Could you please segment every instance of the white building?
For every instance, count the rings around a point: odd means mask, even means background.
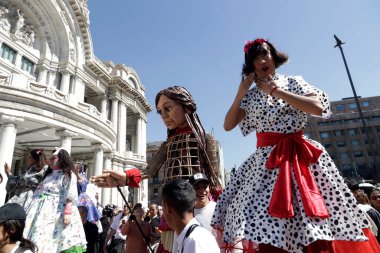
[[[12,171],[16,173],[25,168],[24,157],[32,148],[45,148],[47,154],[57,146],[62,146],[71,153],[74,160],[81,160],[89,165],[88,176],[100,174],[103,168],[123,170],[128,164],[142,169],[146,164],[146,134],[147,112],[152,110],[145,97],[145,89],[135,71],[131,68],[124,65],[101,61],[94,55],[89,27],[89,11],[85,0],[0,0],[0,171],[5,179],[0,186],[0,205],[4,203],[6,177],[3,166],[4,162],[12,165]],[[112,203],[122,205],[122,200],[116,189],[98,189],[102,204]],[[147,203],[147,182],[143,182],[141,190],[135,191],[134,201]],[[126,194],[128,189],[123,189]]]

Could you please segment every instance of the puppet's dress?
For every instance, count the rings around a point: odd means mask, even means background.
[[[279,136],[295,138],[299,142],[305,141],[319,150],[314,163],[309,163],[306,167],[314,181],[321,194],[319,201],[324,203],[328,218],[312,217],[305,212],[305,203],[311,203],[302,200],[294,166],[290,163],[289,183],[290,187],[290,200],[288,204],[283,198],[283,192],[276,192],[274,214],[278,205],[285,205],[292,206],[293,214],[289,217],[282,217],[282,211],[277,211],[278,216],[273,216],[268,211],[276,183],[279,179],[280,165],[268,169],[267,162],[276,145],[258,145],[256,151],[238,168],[218,200],[211,224],[216,228],[223,230],[223,240],[231,244],[240,240],[252,242],[260,252],[264,252],[260,245],[268,245],[293,253],[303,253],[312,242],[321,241],[327,242],[332,250],[338,245],[331,245],[333,240],[356,241],[366,241],[365,243],[351,242],[345,242],[337,247],[355,244],[364,249],[369,246],[367,235],[363,233],[363,227],[366,232],[369,225],[363,213],[358,207],[355,199],[349,190],[330,156],[321,144],[302,135],[302,130],[307,122],[307,114],[288,104],[281,99],[269,95],[255,87],[250,90],[242,101],[240,107],[245,110],[246,115],[239,125],[244,136],[256,130],[260,142],[268,142],[268,132],[270,137]],[[276,74],[274,78],[280,88],[299,95],[315,94],[323,105],[323,112],[322,117],[327,117],[331,114],[328,96],[322,91],[305,82],[301,76],[287,76]],[[282,149],[285,153],[292,148],[283,145]],[[368,252],[366,251],[338,251],[342,252]],[[304,155],[304,149],[299,156]]]

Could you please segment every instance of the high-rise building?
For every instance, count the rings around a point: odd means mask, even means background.
[[[326,149],[343,176],[358,179],[375,179],[380,180],[380,96],[359,98],[359,102],[368,131],[369,141],[359,114],[356,102],[354,98],[345,98],[339,101],[335,101],[331,102],[332,116],[328,119],[313,117],[308,117],[308,125],[304,131],[307,136],[320,142]]]
[[[146,166],[146,133],[147,113],[152,110],[145,97],[145,89],[134,69],[123,64],[116,64],[99,60],[94,53],[90,32],[89,11],[86,0],[39,1],[1,0],[0,6],[0,173],[4,176],[4,161],[11,165],[13,173],[18,174],[25,166],[25,155],[33,148],[44,148],[46,153],[50,154],[54,147],[64,147],[74,159],[87,163],[89,167],[88,176],[100,174],[104,168],[122,170],[130,165],[139,168]],[[110,203],[122,206],[122,200],[116,189],[97,189],[103,205]],[[135,201],[147,202],[147,184],[146,181],[139,190],[135,191]],[[0,186],[0,205],[4,203],[6,178]],[[122,190],[128,194],[127,187]]]
[[[219,142],[214,137],[213,133],[207,135],[210,148],[212,163],[223,187],[225,182],[225,172],[224,163],[223,150]],[[161,203],[161,192],[164,182],[164,170],[165,169],[161,168],[158,173],[158,174],[148,180],[148,198],[150,203]],[[157,141],[153,142],[147,143],[147,164],[154,158],[160,147],[163,141]]]

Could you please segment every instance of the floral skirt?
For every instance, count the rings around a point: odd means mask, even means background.
[[[87,243],[82,223],[78,209],[74,205],[72,209],[71,222],[66,226],[63,225],[63,216],[64,202],[60,200],[61,196],[55,196],[42,194],[38,199],[33,199],[31,204],[28,210],[24,232],[24,237],[35,243],[38,247],[38,253],[56,253],[68,250],[70,253],[74,248],[76,252],[85,251]]]

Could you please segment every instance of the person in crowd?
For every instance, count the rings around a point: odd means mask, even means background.
[[[245,61],[242,70],[242,79],[235,98],[225,117],[224,127],[228,132],[239,125],[244,136],[256,130],[257,142],[257,150],[236,171],[217,202],[211,225],[223,232],[223,240],[229,243],[235,243],[237,239],[246,242],[244,250],[255,248],[259,253],[268,252],[322,252],[322,248],[327,252],[378,252],[379,248],[377,241],[369,228],[369,224],[363,213],[356,204],[354,197],[348,188],[331,158],[322,145],[304,136],[302,130],[306,124],[308,114],[327,118],[330,114],[330,105],[328,97],[324,92],[307,83],[301,76],[290,76],[277,74],[276,69],[288,60],[288,55],[277,50],[268,40],[260,38],[253,41],[248,41],[244,48]],[[251,89],[253,83],[257,84]]]
[[[54,152],[50,160],[50,167],[46,172],[43,180],[36,189],[33,195],[31,203],[27,211],[27,216],[24,234],[25,237],[37,244],[40,253],[55,253],[67,251],[84,252],[87,244],[80,215],[76,203],[78,195],[77,190],[77,182],[75,174],[72,172],[74,165],[68,152],[61,148],[57,148]]]
[[[193,210],[195,206],[196,195],[192,185],[186,181],[181,179],[177,179],[165,184],[162,190],[162,201],[164,216],[169,226],[174,229],[175,233],[177,234],[176,243],[173,252],[184,253],[202,253],[206,252],[211,253],[219,253],[219,248],[215,238],[207,229],[203,228],[193,216]]]
[[[167,140],[161,145],[157,154],[148,165],[146,170],[143,173],[143,178],[154,177],[162,167],[164,170],[164,183],[178,178],[187,179],[195,173],[203,173],[209,178],[210,182],[211,193],[216,197],[221,188],[221,186],[217,172],[214,155],[209,144],[209,140],[196,112],[197,107],[195,102],[188,90],[180,86],[174,86],[161,90],[156,96],[155,101],[157,112],[161,117],[167,129]],[[99,176],[93,177],[93,181],[100,187],[114,187],[116,180],[121,187],[129,181],[129,176],[115,171],[114,173],[106,172]],[[174,232],[166,223],[164,219],[161,219],[161,223],[159,228],[162,232],[161,237],[161,242],[157,252],[172,252],[174,240]]]
[[[102,216],[100,219],[101,225],[103,230],[99,235],[99,251],[102,252],[103,252],[104,247],[107,236],[107,234],[109,230],[110,226],[110,222],[108,216],[107,210],[105,207],[102,211]]]
[[[370,191],[369,196],[370,203],[374,209],[375,208],[379,213],[380,211],[380,188],[375,187]]]
[[[23,233],[25,225],[26,213],[23,207],[16,203],[8,203],[0,207],[0,253],[32,253],[37,252],[37,247],[32,241],[28,240],[23,237]]]
[[[161,217],[163,216],[163,212],[162,207],[161,205],[158,205],[158,216]]]
[[[380,237],[379,233],[380,225],[380,213],[375,209],[371,206],[369,199],[367,195],[364,191],[364,190],[360,189],[359,184],[355,184],[353,185],[349,185],[349,187],[353,193],[353,194],[357,201],[359,208],[363,211],[367,218],[370,223],[372,232],[373,232],[379,243],[380,241]]]
[[[87,193],[86,191],[88,182],[86,172],[86,168],[87,166],[81,162],[76,162],[74,165],[74,174],[76,175],[78,187],[78,206],[86,206],[88,215],[87,219],[89,222],[96,223],[98,222],[100,218],[100,214],[97,208],[97,206],[91,198]]]
[[[27,160],[27,164],[28,168],[25,172],[18,176],[11,174],[11,170],[9,165],[6,162],[4,167],[8,180],[6,186],[7,193],[11,197],[7,203],[17,203],[27,209],[30,204],[33,194],[38,185],[42,180],[44,174],[48,167],[48,163],[43,149],[33,149],[28,153]]]
[[[145,222],[149,222],[150,221],[149,212],[149,207],[148,209],[144,211],[143,219]]]
[[[99,213],[102,213],[103,207],[100,203],[99,200],[99,196],[98,192],[95,192],[95,200],[97,209]]]
[[[78,208],[81,218],[86,238],[87,244],[86,253],[98,253],[99,251],[98,227],[93,223],[87,220],[88,214],[87,207],[85,206],[78,206]]]
[[[214,211],[216,204],[214,201],[210,201],[210,185],[209,187],[210,182],[206,175],[201,173],[197,173],[190,177],[189,182],[194,188],[196,195],[194,214],[195,217],[202,227],[206,228],[208,230],[212,233],[213,229],[211,226],[211,221]]]
[[[132,210],[132,214],[127,221],[123,226],[120,233],[126,236],[126,242],[125,253],[148,253],[148,244],[150,243],[152,230],[151,225],[147,222],[143,221],[144,210],[141,203],[136,203]],[[140,225],[141,231],[139,229],[137,223]]]
[[[123,253],[126,236],[121,233],[121,229],[128,219],[130,215],[129,209],[125,206],[124,205],[124,209],[119,211],[119,212],[114,218],[111,225],[110,226],[109,230],[104,246],[103,250],[104,252],[113,253]]]
[[[160,222],[160,218],[158,215],[158,205],[154,203],[153,203],[149,205],[149,214],[148,212],[149,222],[152,228],[152,240],[151,244],[154,245],[159,242],[160,238],[160,234],[158,230],[158,229]]]

